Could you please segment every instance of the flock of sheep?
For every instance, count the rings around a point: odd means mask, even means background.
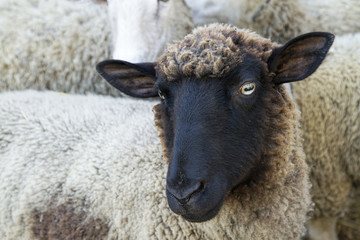
[[[217,0],[166,0],[114,0],[102,1],[80,0],[51,1],[47,0],[17,0],[0,3],[0,112],[0,239],[301,239],[360,239],[360,35],[360,2],[356,0]],[[265,178],[256,183],[244,184],[229,191],[219,213],[210,220],[198,223],[186,220],[173,212],[169,207],[166,193],[168,164],[172,167],[170,147],[162,118],[166,115],[159,104],[155,108],[156,127],[152,110],[158,99],[140,100],[127,97],[101,79],[95,69],[96,63],[112,57],[134,63],[158,61],[158,69],[170,82],[182,75],[202,77],[211,74],[220,78],[228,71],[226,66],[240,63],[224,53],[234,48],[227,38],[213,50],[223,54],[211,56],[200,67],[199,60],[192,58],[201,44],[194,50],[186,43],[201,41],[209,48],[212,38],[229,30],[237,36],[241,31],[225,25],[213,25],[193,31],[194,27],[213,22],[229,23],[241,28],[249,28],[279,45],[245,30],[245,38],[251,39],[246,48],[252,53],[262,47],[262,59],[266,65],[271,51],[301,34],[312,31],[326,31],[335,34],[335,39],[325,59],[316,71],[304,81],[276,86],[276,93],[266,107],[266,118],[274,127],[263,127],[269,137],[259,143],[267,156],[274,156]],[[125,91],[123,86],[112,79],[128,77],[130,86],[137,83],[136,77],[146,78],[126,62],[109,61],[97,66],[101,74],[115,87],[133,96],[155,97],[157,91],[145,84],[146,89]],[[271,139],[278,148],[268,148],[267,139]],[[272,134],[271,129],[284,129]]]

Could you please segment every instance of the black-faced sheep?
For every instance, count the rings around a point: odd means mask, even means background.
[[[231,218],[233,222],[220,236],[247,239],[299,239],[304,233],[304,225],[307,213],[310,209],[308,176],[308,170],[302,150],[302,144],[296,107],[281,84],[301,80],[313,73],[323,60],[333,41],[333,35],[326,33],[310,33],[294,39],[281,47],[251,32],[224,25],[214,25],[195,30],[182,41],[169,45],[165,52],[156,63],[134,64],[122,61],[110,60],[98,64],[97,68],[101,75],[115,87],[127,94],[137,97],[154,97],[159,94],[163,102],[155,107],[155,121],[160,133],[165,157],[169,162],[166,191],[169,205],[172,210],[191,222],[204,222],[195,227],[208,226],[215,222],[229,225],[225,218]],[[231,212],[224,217],[224,212]]]
[[[360,100],[360,71],[360,63],[358,57],[360,53],[360,34],[349,34],[337,38],[329,55],[318,71],[307,80],[292,85],[293,94],[302,112],[302,122],[305,140],[304,146],[308,162],[311,167],[312,194],[315,204],[315,211],[313,215],[313,219],[310,223],[310,231],[313,235],[325,234],[325,237],[319,236],[315,239],[329,238],[328,235],[335,239],[335,225],[339,218],[338,227],[343,228],[351,228],[355,231],[351,239],[357,239],[360,231],[356,224],[360,223],[358,205],[355,200],[359,198],[358,182],[359,178],[359,143],[360,113],[358,108]],[[315,228],[320,228],[317,234]]]

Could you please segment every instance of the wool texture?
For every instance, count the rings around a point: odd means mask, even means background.
[[[221,24],[213,24],[208,27],[198,27],[192,33],[187,35],[182,41],[177,41],[172,44],[169,44],[167,48],[159,59],[159,68],[163,74],[162,77],[168,81],[174,81],[182,77],[192,77],[201,78],[206,76],[211,77],[217,77],[224,76],[239,65],[243,60],[244,55],[251,54],[265,62],[269,58],[271,51],[276,45],[264,38],[248,30],[243,30],[229,25]]]
[[[304,148],[309,166],[311,167],[312,197],[315,204],[314,218],[329,217],[339,218],[338,228],[348,228],[353,236],[345,239],[360,239],[360,210],[359,206],[360,196],[360,109],[360,33],[340,36],[336,37],[333,45],[329,52],[327,57],[317,71],[306,80],[292,84],[293,93],[301,112],[302,126],[304,138]]]
[[[129,0],[108,0],[108,7],[113,39],[113,58],[135,63],[144,62],[155,62],[166,46],[166,44],[174,40],[180,40],[194,28],[190,10],[183,0],[159,1]]]
[[[152,102],[92,95],[84,96],[45,92],[26,91],[22,92],[9,92],[0,94],[1,101],[0,128],[0,213],[0,239],[156,239],[159,234],[163,234],[169,238],[176,238],[176,227],[167,228],[167,217],[176,222],[177,217],[168,210],[164,191],[166,166],[162,157],[156,130],[153,125]],[[190,235],[190,229],[182,233]]]
[[[194,23],[199,26],[216,22],[223,23],[229,23],[241,28],[248,28],[262,35],[280,43],[284,43],[292,38],[304,33],[312,31],[326,31],[331,32],[336,35],[359,32],[360,28],[359,16],[360,14],[360,1],[356,0],[216,0],[200,0],[194,1],[186,0],[187,4],[192,8],[194,19]]]
[[[2,113],[0,117],[0,160],[0,193],[0,239],[178,239],[277,239],[281,236],[290,236],[289,240],[299,238],[304,229],[303,225],[297,223],[305,221],[305,211],[310,202],[308,191],[307,170],[301,150],[300,135],[296,120],[298,113],[281,88],[278,96],[289,110],[276,125],[286,132],[286,137],[279,133],[270,137],[278,139],[279,145],[267,154],[272,156],[271,170],[266,175],[262,187],[252,184],[230,194],[219,214],[213,219],[204,223],[191,223],[174,214],[168,207],[165,192],[166,163],[161,156],[161,146],[153,122],[151,109],[153,102],[125,98],[115,99],[111,97],[90,95],[86,96],[30,91],[1,93],[0,98],[0,109]],[[285,152],[281,145],[291,140],[294,144],[288,144]],[[283,160],[283,154],[292,159],[288,162]],[[272,117],[279,116],[275,110]]]
[[[88,0],[73,1],[23,0],[13,0],[0,2],[0,56],[0,91],[12,90],[31,89],[43,90],[48,89],[58,91],[76,93],[85,93],[89,92],[119,96],[119,92],[109,86],[97,73],[95,69],[97,62],[110,57],[111,37],[106,3],[101,4]]]
[[[269,37],[273,40],[283,43],[298,35],[313,31],[323,31],[330,32],[336,35],[358,32],[360,31],[360,22],[358,21],[360,13],[360,2],[356,0],[314,0],[272,0],[268,1],[260,0],[243,0],[241,4],[239,3],[241,14],[237,26],[242,27],[251,28],[263,36]]]

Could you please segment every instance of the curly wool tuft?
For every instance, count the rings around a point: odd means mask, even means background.
[[[169,44],[163,55],[159,58],[158,67],[163,78],[168,81],[175,81],[182,77],[194,77],[198,78],[209,77],[218,77],[223,76],[228,73],[242,62],[245,55],[249,54],[253,55],[262,60],[266,63],[272,51],[277,45],[268,39],[264,38],[253,32],[243,29],[239,29],[233,26],[222,24],[210,24],[212,25],[197,28],[182,41]]]

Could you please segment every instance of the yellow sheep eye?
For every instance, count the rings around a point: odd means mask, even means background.
[[[251,83],[253,82],[249,83],[246,83],[241,86],[240,89],[241,94],[246,95],[250,95],[254,92],[256,87],[255,83]]]

